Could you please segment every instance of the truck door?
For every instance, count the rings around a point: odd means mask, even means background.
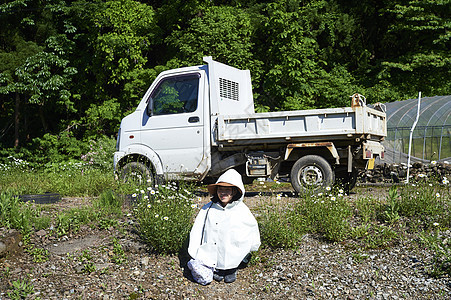
[[[204,157],[204,141],[203,94],[205,72],[200,71],[189,74],[177,75],[171,75],[161,78],[150,95],[147,105],[147,112],[143,114],[142,131],[142,142],[152,148],[159,156],[163,165],[164,171],[170,178],[179,175],[193,175],[205,171],[196,169]]]

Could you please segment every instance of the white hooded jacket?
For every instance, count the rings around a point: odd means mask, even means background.
[[[210,202],[203,206],[195,220],[194,224],[190,233],[190,239],[188,251],[192,258],[200,260],[205,265],[219,269],[231,269],[237,267],[249,252],[258,250],[260,243],[260,236],[257,222],[247,206],[243,202],[244,195],[245,191],[241,176],[237,171],[230,169],[220,176],[216,183],[225,182],[234,185],[240,189],[241,193],[241,197],[237,200],[230,203],[223,207],[218,203]]]

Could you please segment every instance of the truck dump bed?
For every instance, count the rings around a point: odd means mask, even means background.
[[[223,116],[219,115],[217,121],[217,131],[216,142],[222,143],[247,144],[264,143],[269,141],[276,142],[288,141],[292,142],[315,141],[327,140],[330,141],[343,140],[360,137],[362,135],[371,135],[371,140],[378,140],[386,135],[386,115],[382,112],[365,106],[353,107],[292,111],[260,113],[241,115],[227,115]]]

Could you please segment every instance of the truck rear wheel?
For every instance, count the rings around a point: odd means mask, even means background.
[[[346,166],[340,166],[335,169],[335,179],[337,183],[342,185],[347,191],[348,192],[355,187],[357,181],[358,173],[357,169],[353,167],[351,173],[348,172]]]
[[[297,160],[293,166],[291,170],[291,183],[296,192],[300,193],[308,190],[317,191],[322,189],[333,184],[335,179],[333,171],[329,163],[323,157],[316,155],[306,155]]]
[[[154,186],[154,177],[151,169],[141,162],[129,162],[122,167],[121,174],[121,178],[123,182],[138,185],[143,185],[145,184],[149,186]]]

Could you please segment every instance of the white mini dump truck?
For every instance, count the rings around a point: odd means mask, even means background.
[[[369,109],[362,96],[355,94],[352,98],[351,107],[262,113],[255,113],[250,74],[249,70],[241,70],[215,61],[210,57],[204,57],[205,65],[175,69],[162,72],[150,86],[135,111],[122,120],[118,136],[114,162],[116,174],[124,180],[159,182],[167,180],[188,180],[209,181],[219,177],[226,169],[234,168],[242,174],[245,184],[258,177],[269,177],[275,180],[289,180],[297,193],[307,189],[320,189],[339,181],[349,188],[354,187],[359,168],[373,168],[375,157],[384,157],[384,149],[380,142],[386,135],[386,116],[380,105]]]

